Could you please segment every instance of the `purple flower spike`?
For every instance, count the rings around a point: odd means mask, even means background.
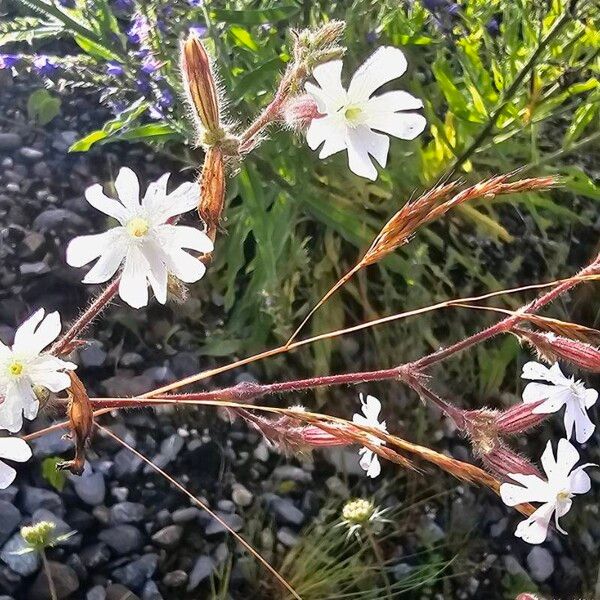
[[[205,36],[207,32],[207,27],[203,25],[197,24],[195,25],[190,26],[188,30],[190,34],[195,36],[199,38],[201,38]]]
[[[148,54],[143,57],[141,69],[145,74],[151,74],[157,71],[161,66],[161,64],[152,54]]]
[[[0,54],[0,69],[8,69],[14,66],[20,61],[20,57],[18,55],[10,54]]]
[[[202,7],[204,3],[204,0],[188,0],[188,4],[192,7]]]
[[[35,71],[40,75],[47,77],[55,73],[54,72],[59,68],[54,60],[47,56],[37,56],[33,61],[33,66]]]
[[[145,16],[138,13],[134,17],[132,25],[127,34],[129,41],[136,44],[141,44],[147,39],[150,31],[150,25]]]

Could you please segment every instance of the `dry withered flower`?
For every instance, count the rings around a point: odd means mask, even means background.
[[[208,148],[200,177],[200,198],[198,208],[199,217],[206,223],[207,233],[208,237],[214,242],[224,206],[225,194],[225,173],[224,158],[222,150],[217,146]]]
[[[72,474],[80,475],[83,473],[85,462],[85,447],[91,435],[94,423],[93,418],[93,410],[86,390],[83,384],[76,374],[72,370],[69,374],[71,381],[71,385],[68,391],[69,401],[67,413],[71,435],[75,437],[75,456],[73,460],[62,462],[57,465],[57,468],[61,470],[69,470]]]

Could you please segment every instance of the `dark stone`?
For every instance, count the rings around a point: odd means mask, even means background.
[[[216,513],[233,531],[238,532],[243,528],[244,523],[244,519],[240,516],[234,513],[225,513],[221,511],[216,511]],[[205,531],[206,535],[213,535],[222,533],[228,531],[220,522],[213,518],[212,517],[207,525]]]
[[[155,582],[149,579],[144,586],[142,594],[142,600],[164,600],[164,599],[157,586]]]
[[[15,530],[21,521],[21,514],[17,507],[13,504],[5,501],[0,501],[0,545],[1,547]]]
[[[9,132],[0,132],[0,150],[4,151],[9,150],[13,150],[20,147],[22,144],[22,138],[18,134]]]
[[[49,563],[50,574],[56,590],[57,597],[61,600],[66,598],[79,589],[79,580],[76,573],[69,566],[51,561]],[[29,589],[28,596],[29,600],[51,600],[51,596],[48,579],[45,570],[41,570],[34,582]]]
[[[143,547],[144,539],[142,533],[135,527],[131,525],[119,525],[103,530],[98,536],[99,540],[104,542],[118,555],[125,555],[135,551],[139,551]]]
[[[26,485],[23,489],[22,505],[26,512],[33,515],[38,509],[42,508],[46,509],[59,517],[63,517],[65,513],[63,502],[60,496],[56,493],[46,489]]]
[[[83,347],[79,349],[78,356],[79,354],[79,363],[83,366],[88,368],[93,367],[101,367],[104,363],[108,353],[103,349],[103,345],[97,341],[91,341]]]
[[[109,561],[111,554],[108,546],[104,543],[100,542],[84,548],[80,551],[80,557],[85,567],[93,571],[105,564]]]
[[[121,502],[114,505],[110,508],[110,514],[111,522],[116,523],[134,523],[141,522],[144,518],[146,511],[145,507],[142,503],[127,502]]]
[[[208,578],[216,570],[216,566],[212,558],[206,555],[201,555],[196,561],[190,575],[187,590],[190,591],[194,590],[200,583]]]
[[[88,591],[86,595],[85,600],[106,600],[106,590],[100,585],[96,585]]]
[[[71,449],[72,445],[72,442],[64,437],[64,431],[53,431],[36,439],[32,442],[34,455],[37,458],[43,458],[51,456],[61,455]]]
[[[85,503],[91,506],[98,506],[104,501],[106,490],[104,475],[100,472],[91,473],[87,468],[81,476],[72,475],[71,479],[74,489],[78,497]]]
[[[111,584],[106,591],[106,600],[140,600],[139,597],[124,586],[120,584]]]
[[[6,563],[13,571],[21,575],[26,576],[31,575],[37,571],[40,565],[40,557],[36,552],[19,553],[28,547],[18,531],[5,544],[0,553],[0,559]]]
[[[136,560],[131,562],[125,566],[114,570],[112,574],[116,580],[129,588],[137,590],[142,588],[145,582],[152,577],[156,570],[159,558],[157,554],[146,554]]]
[[[269,503],[270,509],[274,512],[277,522],[283,524],[291,524],[297,526],[302,525],[305,519],[305,516],[302,511],[298,509],[290,499],[276,497]]]
[[[38,215],[33,222],[33,229],[37,231],[46,232],[53,232],[62,233],[65,229],[76,230],[82,230],[88,228],[88,222],[84,219],[75,213],[66,209],[58,208],[50,208]]]
[[[179,525],[170,525],[158,531],[152,536],[152,541],[160,546],[167,548],[175,546],[180,540],[183,534],[183,528]]]
[[[167,587],[172,588],[177,588],[183,586],[188,581],[188,576],[186,572],[182,570],[176,570],[166,574],[161,582]]]
[[[22,157],[31,162],[39,161],[45,154],[39,150],[29,147],[24,147],[20,149],[19,153]]]

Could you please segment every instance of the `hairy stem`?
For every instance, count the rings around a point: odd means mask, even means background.
[[[380,573],[383,579],[386,591],[386,596],[389,600],[393,598],[391,586],[385,563],[385,559],[382,550],[371,529],[368,526],[365,528],[367,536],[376,559],[380,568]]]
[[[119,278],[117,278],[102,291],[62,337],[54,343],[49,352],[55,355],[60,354],[65,351],[73,340],[88,327],[95,318],[103,311],[118,292],[119,284]]]
[[[55,584],[53,579],[52,574],[47,556],[44,548],[40,549],[40,554],[45,574],[48,581],[49,590],[50,594],[52,600],[58,600],[58,597]]]

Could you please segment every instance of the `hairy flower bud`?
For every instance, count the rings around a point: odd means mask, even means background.
[[[21,528],[20,533],[22,537],[28,545],[35,549],[41,549],[45,548],[51,544],[53,534],[56,527],[54,523],[47,521],[41,521],[33,525],[24,527]]]
[[[205,222],[207,229],[206,234],[214,242],[224,206],[225,196],[225,174],[224,159],[222,151],[219,147],[210,147],[206,154],[204,163],[200,178],[200,184],[201,188],[198,209],[199,217]]]
[[[495,423],[497,430],[500,435],[512,435],[526,431],[536,426],[545,420],[549,415],[544,413],[538,414],[534,413],[534,409],[538,407],[543,401],[527,403],[521,403],[499,413],[496,418]]]
[[[509,475],[513,474],[536,475],[541,477],[539,470],[527,459],[515,452],[503,443],[498,443],[489,452],[481,454],[479,457],[486,469],[500,478],[504,480],[510,480]]]
[[[185,89],[196,116],[204,131],[205,143],[209,144],[216,137],[223,137],[224,133],[220,121],[220,112],[218,94],[209,57],[200,39],[191,33],[181,47],[181,67]]]
[[[306,94],[289,99],[283,109],[284,119],[287,125],[294,129],[301,131],[308,127],[313,119],[322,116],[319,112],[317,104],[311,95]]]
[[[554,362],[558,359],[562,359],[569,362],[582,369],[594,372],[600,372],[600,350],[596,347],[578,340],[571,339],[557,335],[553,333],[541,333],[523,329],[519,329],[517,334],[520,339],[523,339],[537,351],[541,358],[550,363]]]

